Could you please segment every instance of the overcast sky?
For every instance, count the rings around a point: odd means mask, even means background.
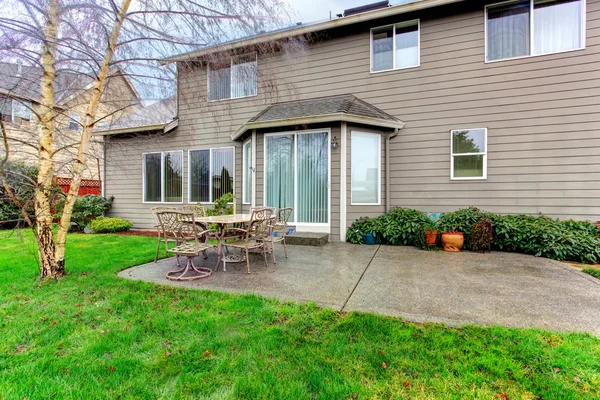
[[[292,4],[296,10],[298,22],[311,22],[328,19],[330,10],[333,18],[335,18],[335,15],[341,13],[346,9],[368,4],[377,2],[379,0],[288,0],[290,4]],[[390,3],[394,5],[415,0],[392,0]]]

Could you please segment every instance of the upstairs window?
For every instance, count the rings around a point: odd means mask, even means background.
[[[419,66],[419,21],[415,20],[382,27],[371,29],[371,72],[376,72],[407,68]]]
[[[0,116],[3,121],[25,126],[29,126],[32,114],[31,108],[32,106],[31,102],[22,100],[8,98],[0,98]]]
[[[486,61],[492,61],[536,55],[548,54],[584,48],[585,28],[585,16],[583,0],[531,0],[505,3],[486,7]]]
[[[487,179],[487,128],[480,128],[478,129],[463,129],[451,131],[451,180]]]
[[[208,68],[208,101],[214,101],[247,97],[257,96],[257,60],[256,53],[232,57],[222,62],[210,62]]]

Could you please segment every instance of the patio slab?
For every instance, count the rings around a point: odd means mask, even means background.
[[[453,253],[438,251],[425,252],[412,247],[381,246],[343,311],[365,311],[394,316],[399,316],[414,322],[440,322],[452,326],[468,324],[485,325],[499,325],[524,328],[540,328],[562,331],[586,331],[600,336],[600,281],[557,261],[520,254],[497,252],[482,254],[469,252]]]
[[[269,267],[265,266],[261,255],[250,254],[252,274],[248,275],[245,263],[227,263],[227,272],[222,272],[222,267],[209,278],[186,282],[168,281],[165,277],[166,272],[176,268],[175,258],[163,259],[158,262],[141,265],[122,271],[119,276],[130,279],[147,281],[176,286],[240,293],[255,293],[269,297],[303,302],[312,301],[319,305],[340,310],[348,298],[377,249],[376,247],[367,247],[356,245],[347,245],[343,243],[330,243],[322,247],[304,246],[287,246],[290,258],[286,259],[281,245],[276,245],[277,264],[273,265],[271,255],[268,255]],[[215,251],[209,251],[207,260],[196,258],[196,265],[208,267],[214,270],[217,260]]]
[[[329,243],[322,247],[288,246],[289,258],[285,259],[281,246],[276,246],[278,264],[265,267],[261,256],[253,255],[251,259],[253,274],[246,274],[245,264],[228,264],[227,272],[218,271],[209,278],[190,282],[174,282],[166,280],[165,273],[176,266],[173,258],[134,267],[123,271],[118,275],[128,279],[141,280],[176,286],[240,293],[255,293],[284,300],[309,301],[341,311],[363,311],[401,317],[412,322],[438,322],[453,326],[468,324],[481,325],[500,325],[524,328],[540,328],[562,331],[586,331],[600,336],[600,281],[559,262],[520,254],[495,252],[484,254],[466,252],[452,253],[437,251],[427,252],[411,247],[353,245],[344,243]],[[198,259],[197,264],[214,268],[217,256],[211,251],[208,260]]]

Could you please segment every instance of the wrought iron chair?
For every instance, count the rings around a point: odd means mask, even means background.
[[[172,211],[159,211],[157,217],[162,229],[166,234],[170,238],[176,242],[176,246],[170,249],[167,248],[167,252],[172,253],[176,255],[177,265],[179,269],[167,272],[166,279],[179,281],[186,280],[191,280],[209,277],[212,273],[211,269],[195,266],[194,259],[212,246],[205,242],[203,243],[200,238],[206,235],[207,231],[201,231],[195,221],[194,213],[190,212]],[[179,256],[187,256],[186,266],[181,268]]]
[[[274,248],[274,243],[282,243],[284,248],[285,257],[288,258],[286,243],[285,239],[286,239],[288,228],[288,223],[291,216],[293,212],[293,209],[288,207],[289,208],[280,208],[277,213],[276,217],[273,221],[273,223],[270,227],[270,237],[271,243],[273,250],[273,261],[276,265],[276,260]]]
[[[249,259],[249,250],[261,250],[262,252],[265,264],[268,268],[268,263],[266,253],[266,238],[269,233],[269,222],[271,210],[260,209],[253,211],[251,220],[246,229],[240,228],[228,228],[231,230],[241,234],[241,239],[226,243],[227,245],[234,248],[238,248],[245,252],[245,259],[247,267],[247,272],[251,274]],[[226,271],[226,261],[223,260],[224,271]]]
[[[181,208],[185,211],[194,213],[195,219],[207,217],[207,212],[205,207],[201,204],[195,204],[191,205],[185,205]],[[216,233],[210,230],[207,224],[197,221],[196,220],[196,224],[201,227],[203,231],[208,231],[208,233],[204,234],[201,238],[205,243],[212,239],[217,239]],[[208,258],[206,252],[203,252],[204,259]]]
[[[156,213],[163,211],[174,211],[178,210],[174,207],[168,206],[157,206],[152,208],[151,209],[152,214],[154,221],[154,227],[157,231],[157,239],[158,239],[156,251],[155,258],[154,262],[156,263],[158,259],[159,251],[162,242],[164,242],[167,250],[169,242],[173,243],[176,242],[172,239],[169,239],[162,230]]]

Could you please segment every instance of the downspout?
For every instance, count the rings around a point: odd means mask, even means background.
[[[390,139],[398,135],[400,128],[395,128],[394,131],[386,135],[385,148],[385,193],[386,197],[385,198],[385,209],[387,213],[391,208],[391,188],[390,165]]]

